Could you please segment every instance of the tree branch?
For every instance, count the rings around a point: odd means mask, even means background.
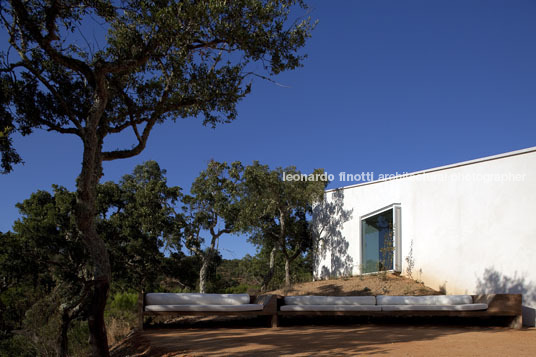
[[[131,149],[123,150],[118,150],[106,152],[102,152],[102,157],[103,161],[112,161],[110,160],[129,158],[137,155],[143,151],[145,147],[150,133],[157,120],[157,116],[153,115],[153,116],[147,123],[139,140],[137,145]],[[130,120],[129,123],[130,126]]]
[[[152,115],[150,119],[141,119],[134,123],[136,124],[147,123],[139,140],[137,145],[131,149],[110,151],[101,153],[104,161],[112,161],[110,160],[129,158],[135,156],[142,152],[145,147],[151,131],[159,117],[164,114],[173,110],[177,110],[183,107],[195,104],[196,100],[192,99],[185,100],[180,103],[167,105],[166,104],[167,97],[169,93],[169,88],[166,88],[162,97]],[[130,120],[127,122],[113,129],[123,128],[120,131],[125,128],[132,125]]]
[[[213,238],[215,239],[219,238],[222,234],[227,234],[232,233],[232,230],[230,229],[223,229],[217,232],[214,231],[214,227],[211,227],[210,230],[210,232]]]
[[[64,128],[43,120],[38,121],[43,125],[44,125],[48,127],[47,131],[55,131],[64,134],[75,134],[73,135],[81,136],[81,134],[79,130],[75,128]]]
[[[205,41],[197,40],[195,44],[190,45],[185,47],[189,50],[189,51],[202,48],[215,48],[216,45],[224,43],[226,41],[216,38],[212,40],[207,42]],[[218,48],[223,51],[224,49]]]
[[[150,58],[150,54],[152,50],[156,47],[151,39],[145,47],[140,56],[137,59],[123,60],[103,63],[99,68],[99,71],[104,74],[106,73],[115,74],[127,73],[147,63]]]
[[[37,23],[30,21],[31,17],[21,0],[10,0],[11,4],[17,15],[19,22],[30,34],[36,43],[54,60],[60,64],[77,72],[83,74],[86,79],[92,88],[96,88],[97,81],[94,73],[90,67],[85,62],[65,55],[54,48],[51,44],[52,41],[57,39],[56,32],[55,23],[58,13],[58,5],[56,1],[52,1],[51,6],[45,10],[45,22],[47,33],[44,37]]]
[[[70,133],[77,134],[79,137],[82,133],[83,129],[80,123],[73,114],[70,108],[67,104],[64,99],[48,81],[39,73],[31,66],[29,65],[28,61],[25,57],[24,60],[25,62],[24,67],[38,79],[51,93],[55,97],[66,112],[68,116],[70,121],[76,126],[76,130],[72,131],[70,127],[65,133]],[[49,124],[45,124],[55,131],[61,132],[63,131],[57,130],[61,127],[55,127]]]

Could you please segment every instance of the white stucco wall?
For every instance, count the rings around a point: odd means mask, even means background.
[[[536,297],[536,147],[528,149],[425,171],[420,175],[388,181],[367,183],[334,191],[326,191],[326,203],[317,207],[314,217],[324,242],[318,254],[315,274],[317,278],[347,274],[360,274],[361,254],[361,217],[386,206],[397,203],[401,206],[401,235],[402,273],[407,275],[407,258],[413,241],[413,258],[415,265],[412,275],[432,288],[445,290],[447,294],[493,292],[523,293],[524,305],[524,324],[535,325]],[[496,180],[497,175],[504,175],[505,180]],[[336,221],[330,227],[327,219]],[[347,216],[343,219],[338,219],[342,213]]]

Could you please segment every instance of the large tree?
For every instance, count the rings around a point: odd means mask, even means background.
[[[248,74],[250,62],[261,62],[264,76],[299,67],[302,57],[296,53],[309,37],[312,25],[309,19],[297,20],[290,18],[291,10],[298,6],[305,7],[301,0],[165,1],[125,0],[68,1],[64,0],[2,0],[0,4],[0,22],[9,39],[9,48],[0,54],[0,146],[3,170],[7,172],[22,160],[13,146],[13,134],[28,135],[38,128],[79,137],[83,145],[82,164],[77,183],[76,224],[89,255],[91,266],[92,287],[88,294],[90,341],[93,355],[109,356],[104,313],[111,277],[109,257],[104,242],[97,233],[96,216],[97,185],[103,173],[102,162],[136,156],[145,148],[152,129],[156,124],[179,118],[203,116],[203,124],[211,126],[236,118],[236,103],[249,92]],[[132,147],[107,151],[103,148],[104,140],[130,130],[135,141]],[[91,25],[107,29],[107,35],[98,41],[83,35]]]
[[[265,289],[274,274],[276,254],[278,250],[282,255],[285,263],[285,285],[290,286],[291,263],[301,254],[311,247],[313,240],[309,219],[312,212],[313,203],[322,201],[327,182],[321,169],[316,169],[311,175],[306,178],[294,167],[270,169],[267,165],[262,165],[257,161],[246,167],[243,175],[244,189],[242,207],[243,220],[249,222],[248,230],[252,233],[250,241],[260,247],[271,251],[269,269],[262,283]]]

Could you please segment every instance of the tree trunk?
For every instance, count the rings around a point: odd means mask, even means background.
[[[200,275],[199,292],[202,293],[206,293],[206,284],[208,273],[209,263],[210,263],[209,259],[208,254],[206,254],[202,256],[202,265],[200,271]]]
[[[104,241],[98,236],[96,226],[96,206],[97,186],[102,175],[102,140],[98,135],[96,125],[93,127],[89,126],[85,128],[82,169],[77,181],[77,199],[76,220],[77,226],[89,254],[90,271],[93,281],[88,297],[88,323],[90,336],[89,340],[93,356],[105,357],[109,356],[109,351],[104,317],[104,313],[110,285],[111,271],[108,253]]]
[[[138,322],[137,326],[140,331],[143,331],[144,327],[144,304],[145,292],[143,288],[138,292]]]
[[[262,293],[268,289],[268,285],[272,279],[274,274],[275,266],[275,260],[277,251],[277,247],[275,244],[270,253],[269,269],[268,273],[264,276],[262,285],[261,289]]]
[[[290,262],[289,258],[285,257],[285,287],[289,288],[291,284],[290,279]]]
[[[68,355],[68,331],[70,323],[70,319],[66,315],[68,314],[63,314],[61,318],[62,318],[59,334],[57,344],[57,350],[58,356],[63,357],[69,356]]]

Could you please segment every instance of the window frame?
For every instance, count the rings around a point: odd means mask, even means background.
[[[360,275],[378,274],[382,271],[363,273],[364,256],[365,252],[364,243],[365,245],[363,227],[363,221],[369,218],[387,211],[392,210],[393,216],[393,269],[383,271],[387,272],[400,273],[402,272],[402,249],[401,210],[401,203],[394,203],[389,205],[368,213],[359,217],[359,223],[360,245],[361,249],[360,260]]]

